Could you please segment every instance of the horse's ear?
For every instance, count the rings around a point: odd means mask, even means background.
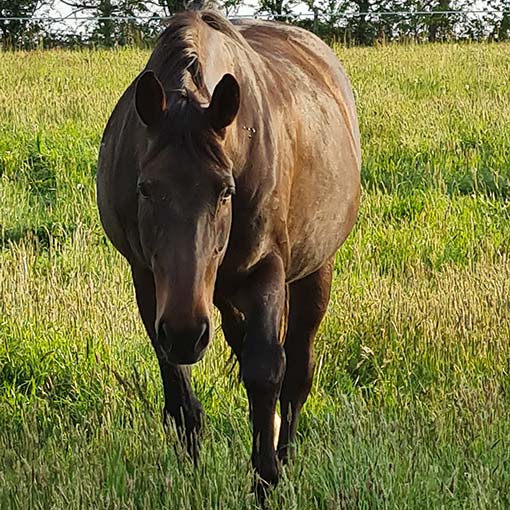
[[[161,119],[166,108],[166,96],[162,85],[156,76],[153,71],[145,71],[139,78],[136,85],[135,98],[135,105],[137,113],[144,125],[150,127],[158,123]]]
[[[225,74],[216,86],[214,90],[210,104],[208,108],[208,113],[212,127],[219,132],[231,124],[238,112],[240,104],[240,88],[236,79],[230,74]]]

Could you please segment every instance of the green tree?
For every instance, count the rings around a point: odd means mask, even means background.
[[[485,21],[491,27],[490,32],[490,39],[497,41],[506,41],[510,39],[510,0],[489,0],[488,3],[489,10],[494,11],[500,11],[498,12],[492,12],[485,17]]]
[[[73,8],[73,14],[87,12],[90,16],[98,18],[96,23],[90,33],[90,41],[95,44],[108,47],[137,43],[146,38],[152,38],[159,27],[155,27],[153,22],[138,18],[152,15],[159,16],[160,12],[150,13],[150,5],[155,3],[138,0],[84,0],[80,1],[70,0],[60,0],[65,4]]]
[[[31,20],[40,8],[50,3],[42,0],[0,0],[0,18],[18,18],[16,19],[6,19],[0,20],[0,28],[1,44],[3,49],[31,46],[40,30],[40,25]]]
[[[291,20],[293,16],[293,11],[298,2],[295,0],[259,0],[259,3],[257,13],[262,14],[268,14],[276,20],[285,21]]]
[[[151,41],[158,35],[164,24],[161,19],[186,9],[209,8],[216,6],[215,0],[69,0],[60,0],[65,4],[72,7],[75,13],[86,11],[92,16],[99,18],[90,35],[90,40],[95,44],[108,47]],[[241,0],[225,0],[231,7]]]

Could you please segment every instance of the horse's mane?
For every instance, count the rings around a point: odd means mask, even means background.
[[[163,33],[159,37],[155,49],[148,65],[149,68],[157,68],[159,76],[163,83],[174,80],[178,80],[178,85],[184,87],[185,75],[188,70],[192,80],[198,90],[203,90],[205,86],[202,65],[200,61],[200,39],[199,32],[202,22],[225,35],[233,42],[245,48],[249,46],[242,36],[230,22],[217,11],[208,10],[204,11],[187,11],[179,13],[172,17]]]
[[[218,12],[213,10],[209,10],[201,12],[201,19],[212,28],[226,35],[236,43],[245,48],[249,47],[248,43],[230,21]]]

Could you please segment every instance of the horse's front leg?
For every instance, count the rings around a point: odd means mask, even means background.
[[[164,421],[167,425],[170,418],[174,420],[179,437],[186,447],[195,464],[198,460],[199,448],[199,443],[203,422],[204,413],[201,405],[194,395],[191,387],[190,378],[191,371],[189,367],[171,364],[159,359],[160,368],[163,384],[165,401],[164,414]]]
[[[252,464],[257,476],[257,491],[261,496],[267,486],[276,484],[278,480],[278,468],[274,443],[275,432],[274,427],[275,410],[285,372],[285,355],[280,339],[281,327],[285,304],[285,274],[282,260],[277,255],[271,255],[261,261],[251,275],[247,286],[238,294],[240,306],[246,317],[246,335],[242,346],[241,359],[241,375],[248,394],[253,431]]]
[[[138,306],[142,320],[156,352],[158,359],[163,385],[165,401],[164,410],[164,421],[166,425],[171,417],[175,422],[178,434],[195,462],[198,458],[198,443],[203,421],[203,412],[201,404],[195,397],[192,390],[190,380],[190,368],[186,366],[175,365],[167,361],[165,356],[159,347],[154,328],[156,313],[156,303],[153,273],[143,267],[132,266],[132,273]]]

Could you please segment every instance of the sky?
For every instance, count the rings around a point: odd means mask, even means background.
[[[67,16],[73,13],[73,9],[62,2],[58,0],[54,1],[54,6],[51,12],[51,16]],[[252,0],[245,0],[242,7],[240,8],[239,13],[241,15],[249,15],[253,14],[254,10],[253,5],[256,5],[256,2]],[[82,13],[82,15],[86,15],[86,13]]]

